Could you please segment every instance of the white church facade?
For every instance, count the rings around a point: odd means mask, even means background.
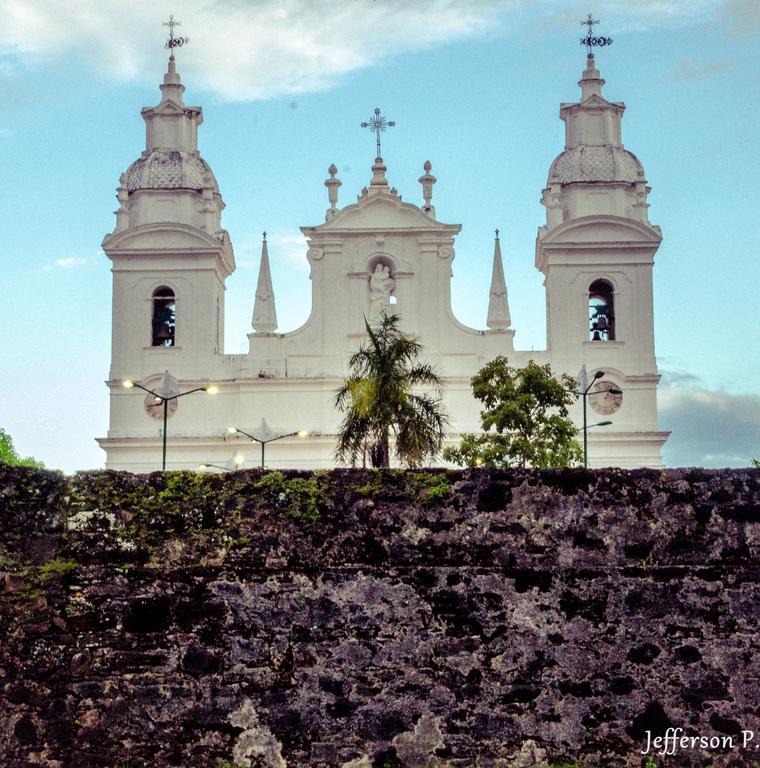
[[[225,284],[236,268],[232,244],[221,224],[222,198],[212,171],[198,152],[197,135],[202,108],[184,106],[182,85],[171,56],[158,106],[141,110],[146,123],[146,149],[120,178],[115,230],[102,241],[113,271],[113,310],[109,432],[98,441],[107,454],[106,467],[141,472],[160,469],[164,423],[163,407],[148,392],[122,384],[129,379],[162,394],[169,381],[181,392],[213,385],[217,394],[198,393],[170,401],[167,413],[167,468],[259,466],[259,447],[231,425],[262,439],[290,434],[267,445],[267,467],[331,468],[340,415],[333,402],[347,372],[348,359],[366,338],[364,322],[390,310],[399,315],[402,330],[419,338],[426,358],[444,379],[451,443],[464,433],[480,431],[480,403],[473,398],[469,380],[487,361],[504,354],[518,368],[532,359],[575,377],[584,365],[590,380],[602,370],[589,398],[589,422],[612,422],[588,432],[590,466],[661,467],[661,449],[668,435],[658,427],[656,397],[659,376],[654,351],[652,268],[662,233],[648,221],[647,185],[641,162],[621,144],[622,103],[606,101],[593,54],[582,74],[580,102],[560,105],[566,133],[565,149],[552,163],[543,197],[547,223],[537,231],[535,265],[543,275],[546,292],[547,350],[515,351],[498,233],[495,241],[486,330],[468,328],[455,318],[451,305],[452,266],[460,225],[439,222],[431,199],[435,179],[427,162],[422,170],[422,205],[405,202],[389,183],[383,159],[376,157],[369,182],[353,203],[339,208],[337,169],[331,165],[327,182],[329,204],[324,223],[303,228],[312,286],[312,311],[302,328],[279,334],[266,241],[263,246],[247,354],[224,354]],[[582,422],[580,401],[572,412],[580,430]]]

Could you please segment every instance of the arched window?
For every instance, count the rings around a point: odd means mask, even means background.
[[[173,290],[166,286],[161,286],[152,293],[152,347],[171,347],[175,345],[175,332],[176,302]]]
[[[588,302],[589,324],[589,337],[591,341],[610,341],[615,339],[614,290],[611,284],[604,280],[600,279],[595,281],[590,285]]]

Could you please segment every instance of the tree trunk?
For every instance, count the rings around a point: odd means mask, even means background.
[[[383,437],[372,445],[370,452],[370,457],[371,463],[374,468],[389,468],[389,438],[387,432],[382,436]]]

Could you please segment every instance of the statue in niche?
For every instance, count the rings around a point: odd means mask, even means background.
[[[390,272],[390,268],[386,265],[382,263],[378,263],[370,278],[369,284],[370,290],[370,321],[377,321],[381,319],[383,313],[386,312],[391,303],[390,298],[395,286],[395,281]]]

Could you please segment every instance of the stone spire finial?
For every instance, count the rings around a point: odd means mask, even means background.
[[[176,63],[172,54],[169,59],[167,71],[164,75],[163,82],[160,86],[162,94],[161,103],[171,101],[183,107],[183,100],[182,95],[185,89],[181,82],[180,76],[176,70]]]
[[[370,188],[388,188],[388,182],[385,175],[387,168],[381,157],[377,157],[372,167],[373,176],[370,183]]]
[[[176,62],[171,56],[161,86],[161,101],[157,106],[142,108],[141,113],[146,123],[146,151],[161,150],[177,150],[181,152],[197,153],[197,128],[203,121],[202,108],[185,106],[183,99],[184,87],[176,70]]]
[[[511,321],[508,303],[508,299],[501,254],[499,234],[500,230],[496,229],[493,261],[492,278],[489,299],[487,322],[488,327],[493,330],[505,330],[509,328]]]
[[[331,164],[328,169],[329,177],[324,183],[328,190],[328,196],[330,207],[326,212],[326,221],[337,214],[338,189],[342,184],[342,182],[336,178],[337,168],[334,164]]]
[[[432,197],[432,188],[437,180],[430,172],[433,167],[428,159],[424,164],[424,175],[417,179],[423,188],[423,196],[424,202],[423,209],[431,218],[435,218],[435,210],[431,203]]]
[[[588,53],[586,68],[583,72],[581,80],[578,83],[582,90],[581,101],[584,101],[591,96],[595,94],[601,96],[602,87],[605,83],[596,67],[594,53]]]
[[[256,333],[273,333],[277,327],[275,300],[272,284],[266,236],[266,231],[263,235],[261,260],[258,278],[252,321],[252,327]]]

